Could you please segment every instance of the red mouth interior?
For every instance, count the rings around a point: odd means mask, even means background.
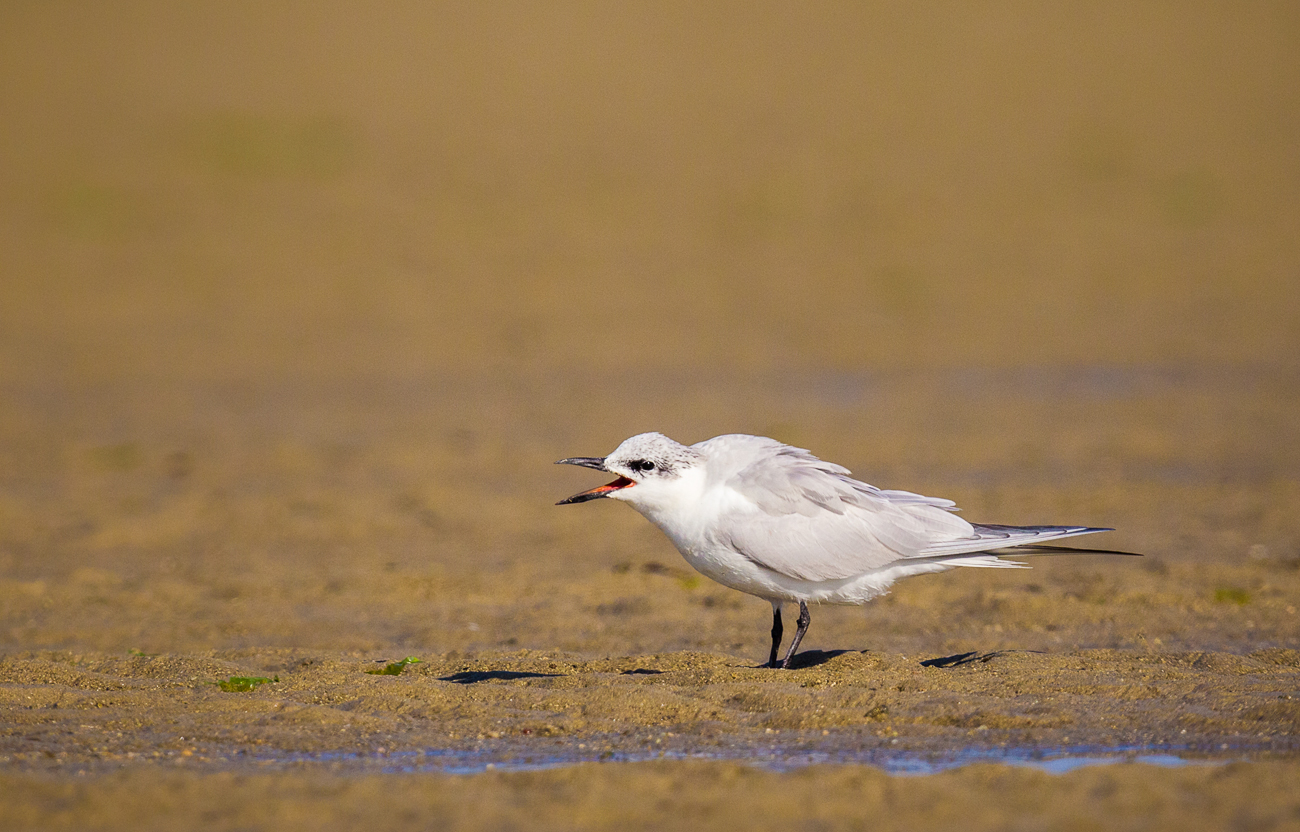
[[[616,480],[606,485],[593,489],[590,493],[606,493],[626,488],[635,485],[635,482],[627,477],[619,476]]]
[[[562,505],[585,502],[594,499],[607,496],[616,491],[622,490],[635,485],[634,481],[620,475],[615,481],[577,494],[558,504]]]

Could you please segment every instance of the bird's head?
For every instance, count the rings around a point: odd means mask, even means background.
[[[572,458],[560,460],[556,463],[577,465],[616,474],[617,478],[613,482],[580,493],[561,501],[557,505],[574,504],[607,497],[627,502],[638,507],[662,501],[679,488],[684,476],[703,465],[703,456],[693,448],[682,445],[659,433],[644,433],[625,440],[609,456],[602,458]]]

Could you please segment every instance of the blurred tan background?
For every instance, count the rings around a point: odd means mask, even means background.
[[[144,646],[168,605],[199,620],[271,585],[278,616],[304,615],[290,634],[180,622],[148,647],[330,638],[357,620],[319,622],[379,569],[416,577],[524,568],[522,583],[572,580],[621,562],[676,557],[639,517],[606,506],[554,510],[549,503],[593,483],[550,460],[606,453],[625,436],[655,428],[688,442],[731,431],[766,432],[848,465],[870,482],[957,498],[973,520],[1119,525],[1110,542],[1174,559],[1292,558],[1300,548],[1297,413],[1300,362],[1300,8],[1292,3],[383,3],[12,3],[0,7],[0,574],[14,583],[8,644]],[[57,629],[48,581],[114,587],[164,586],[179,593],[115,635],[116,607],[89,629]],[[363,644],[434,638],[400,627],[357,638]],[[496,644],[523,635],[465,635]]]
[[[1300,195],[1300,15],[1292,3],[1098,3],[1065,10],[1036,4],[647,4],[634,11],[601,4],[13,3],[2,13],[5,377],[243,377],[249,363],[287,374],[402,374],[466,368],[821,367],[1291,360],[1300,326],[1297,229]]]

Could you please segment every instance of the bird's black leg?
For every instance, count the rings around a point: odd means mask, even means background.
[[[797,621],[797,630],[790,646],[783,660],[780,665],[781,668],[788,668],[791,661],[797,650],[799,645],[807,630],[810,623],[810,616],[806,602],[800,601],[800,612]]]
[[[768,666],[774,668],[778,667],[778,651],[783,635],[783,626],[781,614],[781,606],[779,602],[772,602],[773,608],[773,623],[771,631],[772,642],[769,662]]]

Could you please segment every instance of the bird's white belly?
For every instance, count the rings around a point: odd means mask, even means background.
[[[753,563],[732,549],[716,545],[688,546],[674,541],[687,563],[706,577],[733,589],[763,597],[776,597],[771,594],[779,589],[770,578],[771,573]]]
[[[885,594],[898,579],[912,575],[946,571],[951,565],[932,563],[897,564],[842,579],[822,581],[808,581],[781,574],[756,564],[729,547],[715,543],[698,545],[673,540],[688,564],[707,577],[730,588],[770,600],[839,605],[859,605]]]

